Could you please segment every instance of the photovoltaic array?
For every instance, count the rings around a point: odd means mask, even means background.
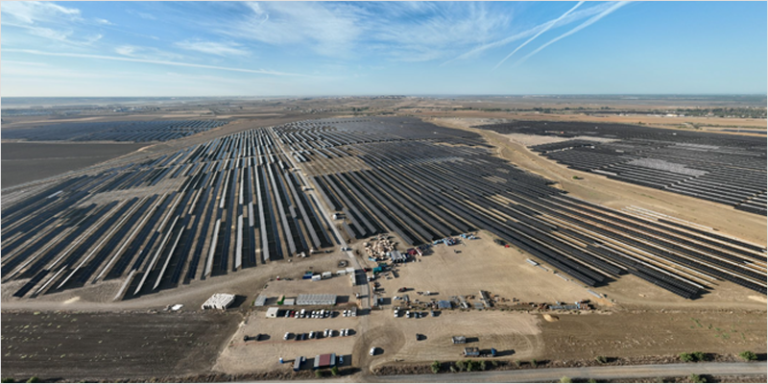
[[[571,197],[545,180],[492,155],[492,148],[475,133],[439,127],[414,118],[382,118],[313,120],[236,133],[141,163],[118,166],[63,180],[2,210],[2,279],[23,281],[15,296],[33,297],[111,279],[125,279],[118,297],[131,298],[214,276],[228,274],[305,252],[334,246],[333,226],[338,225],[344,238],[361,239],[384,232],[394,233],[408,245],[418,245],[482,228],[588,286],[601,286],[629,273],[685,298],[695,298],[725,280],[758,292],[766,293],[765,248],[648,211],[634,210],[619,211]],[[344,219],[333,223],[315,196],[336,212],[343,212]],[[697,168],[672,165],[676,171],[696,174]]]

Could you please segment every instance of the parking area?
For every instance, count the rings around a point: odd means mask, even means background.
[[[339,364],[343,366],[351,363],[349,356],[358,337],[357,333],[359,317],[344,317],[341,310],[336,310],[337,316],[319,319],[315,318],[281,318],[269,319],[265,317],[265,311],[253,311],[240,326],[220,356],[213,370],[235,373],[242,373],[266,370],[291,370],[295,358],[303,356],[310,360],[319,354],[333,353],[347,359]],[[317,333],[317,338],[298,340],[296,335],[308,335],[312,332]],[[243,341],[243,336],[254,336],[259,334],[263,335],[260,340]],[[349,330],[349,336],[343,336],[339,333],[345,329]],[[333,331],[332,335],[324,336],[325,330]],[[311,363],[303,365],[304,369],[311,369]],[[284,363],[279,363],[282,356]],[[289,337],[285,340],[286,332]]]

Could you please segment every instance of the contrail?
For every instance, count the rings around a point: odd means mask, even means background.
[[[496,69],[508,59],[515,54],[515,53],[542,34],[546,32],[553,26],[558,22],[570,14],[584,3],[584,1],[579,1],[575,6],[562,15],[556,19],[552,20],[546,24],[544,28],[529,39],[519,46],[497,64],[493,69]]]
[[[306,76],[308,75],[280,72],[261,69],[246,69],[198,64],[169,61],[143,59],[123,57],[85,54],[71,53],[60,53],[23,49],[6,49],[7,52],[16,52],[46,56],[70,57],[117,61],[134,62],[173,66],[201,68],[228,71],[260,74],[278,76]]]
[[[608,8],[612,3],[601,3],[601,4],[586,8],[582,8],[565,16],[562,16],[559,21],[554,22],[550,27],[550,22],[543,23],[529,29],[503,39],[482,45],[474,48],[467,52],[447,61],[439,65],[443,66],[457,60],[464,59],[486,50],[506,45],[515,41],[527,38],[547,28],[547,29],[569,24],[574,21],[589,17],[597,14]]]
[[[516,63],[519,64],[523,62],[548,46],[587,27],[592,24],[596,22],[618,9],[627,4],[626,0],[614,4],[610,7],[604,11],[588,20],[571,30],[555,38],[541,46],[521,59],[521,60]]]

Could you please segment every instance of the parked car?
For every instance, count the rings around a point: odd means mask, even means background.
[[[372,347],[370,351],[369,352],[370,356],[374,356],[376,354],[377,348],[378,347]]]

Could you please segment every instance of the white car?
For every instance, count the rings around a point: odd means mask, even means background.
[[[324,337],[326,338],[330,337],[331,331],[330,329],[326,329],[323,334]]]
[[[317,334],[313,331],[312,330],[309,334],[309,339],[314,339],[316,335]]]
[[[288,340],[291,334],[290,332],[286,332],[284,336],[284,340]]]
[[[372,347],[369,353],[371,355],[369,356],[374,356],[376,353],[377,348],[376,347]]]

